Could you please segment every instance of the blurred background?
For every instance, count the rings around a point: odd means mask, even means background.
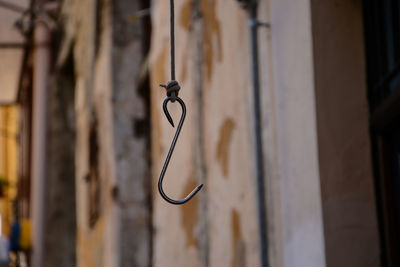
[[[178,207],[162,200],[157,188],[158,178],[175,132],[164,115],[162,105],[167,93],[158,84],[170,81],[170,0],[0,0],[0,266],[62,267],[396,267],[400,265],[400,0],[175,0],[176,46],[176,78],[181,87],[180,96],[187,105],[187,117],[164,180],[164,189],[170,198],[181,199],[200,183],[205,187],[189,202]],[[176,125],[182,111],[178,104],[171,102],[168,106]]]

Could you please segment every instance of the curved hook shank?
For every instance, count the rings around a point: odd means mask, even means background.
[[[162,170],[159,178],[158,187],[160,193],[163,198],[168,202],[172,204],[178,205],[183,204],[190,200],[190,199],[194,197],[197,192],[200,191],[203,186],[203,184],[196,187],[188,196],[181,200],[175,200],[168,197],[163,190],[162,183],[173,152],[178,138],[182,128],[186,115],[186,107],[184,101],[178,97],[173,98],[181,105],[182,109],[182,114],[173,140],[169,151]],[[163,109],[166,116],[168,120],[174,128],[174,123],[170,114],[168,110],[167,105],[169,101],[173,100],[172,97],[167,97],[164,101],[163,105]]]

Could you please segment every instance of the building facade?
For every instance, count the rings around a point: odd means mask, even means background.
[[[24,154],[30,155],[21,164],[25,179],[29,180],[30,190],[19,190],[29,204],[24,216],[31,218],[33,235],[32,266],[89,267],[149,266],[250,267],[398,267],[399,227],[399,148],[398,69],[400,37],[400,2],[393,0],[380,1],[260,0],[256,2],[227,0],[175,0],[176,78],[181,87],[179,95],[186,104],[187,116],[165,177],[164,188],[169,197],[180,199],[201,183],[205,186],[190,202],[180,206],[170,205],[161,198],[157,188],[158,178],[176,130],[167,122],[162,105],[167,93],[160,85],[170,81],[170,17],[169,0],[65,0],[32,2],[33,29],[24,36],[32,45],[25,47],[25,62],[17,99],[23,124],[19,131],[25,139]],[[181,109],[177,103],[169,103],[168,107],[175,122],[179,120]],[[257,20],[252,17],[251,10],[256,10]]]

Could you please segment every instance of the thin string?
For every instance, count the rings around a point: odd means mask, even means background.
[[[170,0],[170,36],[171,62],[171,80],[174,81],[175,79],[175,29],[174,24],[175,26],[174,19],[174,0]]]
[[[171,80],[166,84],[160,84],[160,86],[165,88],[167,92],[167,97],[171,97],[171,101],[174,102],[178,96],[180,88],[180,87],[179,83],[175,80],[175,27],[174,16],[175,18],[174,11],[174,0],[170,0],[170,38],[171,60]]]

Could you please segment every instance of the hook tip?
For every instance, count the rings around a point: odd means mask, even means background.
[[[168,118],[168,120],[173,128],[175,127],[174,124],[173,120]]]
[[[167,102],[169,101],[168,97],[164,102],[163,106],[164,114],[166,115],[167,119],[174,129],[174,126],[175,128],[173,120],[169,112],[167,106]]]
[[[198,186],[193,190],[190,198],[191,198],[195,195],[201,190],[204,185],[202,184],[201,184]]]

